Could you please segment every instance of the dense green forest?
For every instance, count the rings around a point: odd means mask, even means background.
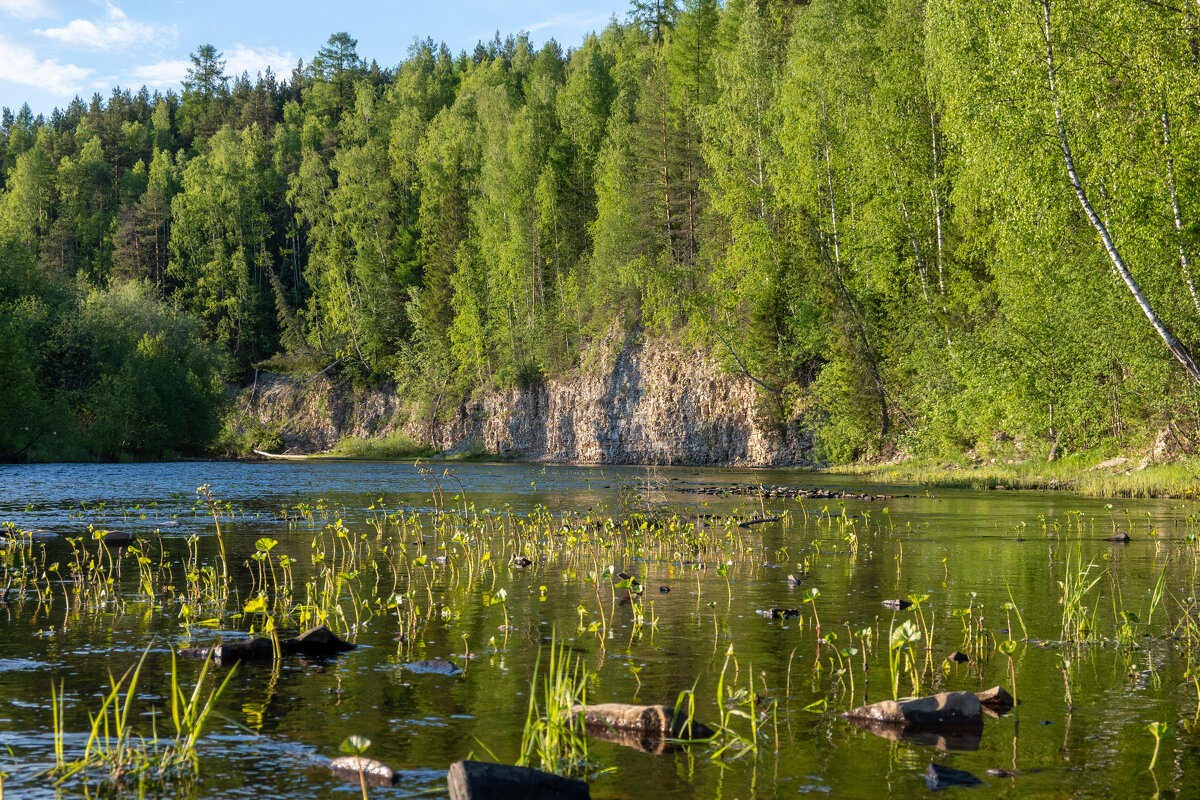
[[[759,418],[770,423],[802,407],[825,460],[840,461],[894,451],[939,455],[1018,442],[1026,457],[1143,441],[1165,426],[1186,443],[1200,427],[1196,367],[1188,349],[1200,345],[1200,304],[1190,262],[1200,257],[1200,13],[1191,5],[1143,1],[829,0],[635,0],[626,16],[568,49],[510,35],[459,53],[415,39],[404,62],[388,69],[363,59],[350,35],[341,32],[289,75],[226,75],[219,50],[198,47],[181,93],[116,90],[43,116],[4,108],[0,132],[0,459],[150,456],[204,451],[217,440],[229,385],[247,382],[259,366],[311,375],[334,361],[341,380],[398,382],[412,397],[460,397],[482,386],[527,384],[574,367],[589,341],[611,329],[669,333],[700,343],[760,383]]]

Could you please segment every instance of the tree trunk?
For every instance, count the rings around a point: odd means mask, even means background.
[[[1167,182],[1172,206],[1177,246],[1182,274],[1190,295],[1199,314],[1200,312],[1200,298],[1195,287],[1185,246],[1181,211],[1176,190],[1173,159],[1170,148],[1170,132],[1169,111],[1164,107],[1161,119],[1163,134],[1163,143],[1166,160],[1167,176]]]
[[[825,141],[824,150],[828,195],[830,205],[831,229],[833,244],[833,263],[835,280],[849,314],[854,321],[875,383],[881,409],[881,439],[887,436],[889,429],[889,418],[886,393],[877,361],[862,322],[858,315],[853,301],[843,281],[836,207],[832,175],[830,147],[825,103],[822,101],[822,123]]]
[[[1137,303],[1168,349],[1183,366],[1193,381],[1200,383],[1200,369],[1187,347],[1177,339],[1155,312],[1134,278],[1112,239],[1108,229],[1096,213],[1077,174],[1057,94],[1051,32],[1049,0],[1042,0],[1043,14],[1043,30],[1046,47],[1046,58],[1050,100],[1056,123],[1059,143],[1071,184],[1082,209],[1099,236],[1111,262]]]

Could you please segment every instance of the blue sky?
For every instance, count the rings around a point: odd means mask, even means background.
[[[279,75],[287,76],[300,57],[308,61],[331,33],[345,30],[358,40],[358,53],[387,67],[402,60],[414,36],[446,42],[454,52],[473,48],[476,41],[525,30],[537,44],[554,37],[566,48],[579,43],[587,32],[603,28],[614,13],[623,16],[628,7],[626,0],[580,0],[571,3],[546,0],[512,0],[508,2],[381,0],[266,2],[251,0],[115,0],[0,0],[0,105],[16,109],[27,101],[36,115],[65,105],[78,93],[86,102],[96,90],[106,97],[113,86],[164,90],[178,87],[188,65],[188,55],[200,44],[211,43],[224,53],[228,74],[256,73],[269,66]]]

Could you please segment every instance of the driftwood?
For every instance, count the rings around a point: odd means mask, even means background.
[[[646,706],[617,703],[585,705],[574,705],[571,710],[572,715],[583,715],[585,726],[589,734],[598,731],[611,731],[635,733],[644,738],[665,739],[706,739],[714,736],[714,731],[702,723],[688,720],[686,714],[678,713],[671,707],[663,705]]]
[[[283,454],[275,454],[260,450],[254,449],[252,452],[260,456],[268,459],[285,460],[304,460],[308,458],[308,455]]]

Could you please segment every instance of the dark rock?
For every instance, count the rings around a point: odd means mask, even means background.
[[[517,555],[513,557],[512,566],[516,568],[523,568],[533,564],[533,560],[523,555]]]
[[[793,574],[789,574],[787,577],[787,581],[788,585],[793,587],[797,586],[801,583],[802,579]]]
[[[441,659],[430,659],[413,662],[404,665],[409,671],[420,674],[437,674],[450,676],[459,674],[461,671],[455,664]]]
[[[1121,532],[1121,533],[1105,538],[1104,541],[1118,543],[1128,543],[1131,538],[1127,532]]]
[[[928,788],[935,791],[957,786],[962,787],[980,786],[984,783],[969,772],[931,763],[927,768],[924,774],[927,782]]]
[[[107,547],[122,547],[130,545],[134,542],[136,537],[133,533],[125,531],[104,531],[103,541]]]
[[[355,649],[356,645],[343,640],[330,631],[327,626],[323,625],[311,629],[293,638],[286,640],[282,643],[282,651],[289,654],[297,654],[310,658],[317,658],[335,655]]]
[[[784,609],[773,607],[759,610],[755,611],[759,615],[769,619],[777,619],[798,618],[800,613],[798,609]]]
[[[844,718],[922,728],[982,727],[983,717],[979,698],[972,692],[945,692],[930,696],[901,701],[887,700],[853,709],[843,714]]]
[[[907,600],[899,599],[889,599],[882,601],[883,608],[884,607],[891,610],[902,611],[912,607],[913,603]]]
[[[591,800],[587,784],[581,781],[522,767],[473,761],[461,760],[450,765],[447,778],[451,800]]]
[[[954,651],[947,657],[947,661],[959,664],[966,663],[970,663],[971,659],[968,655],[959,651]]]
[[[975,693],[981,705],[998,712],[1005,712],[1011,709],[1014,704],[1014,698],[1003,687],[995,686],[982,692]]]
[[[358,783],[360,779],[360,770],[363,781],[368,785],[385,787],[395,784],[395,772],[389,767],[378,761],[360,756],[344,756],[333,759],[329,765],[334,775]]]
[[[585,706],[577,705],[571,709],[572,715],[582,714],[587,732],[594,735],[596,731],[617,731],[637,734],[644,738],[657,739],[675,738],[694,739],[709,739],[715,732],[707,726],[694,720],[689,723],[685,714],[665,705],[635,705],[619,703],[605,703]]]
[[[665,585],[661,585],[659,588],[660,593],[668,593],[671,591],[670,587]]]
[[[748,528],[755,525],[779,522],[779,517],[771,517],[769,518],[762,518],[747,520],[738,523],[738,527],[744,528]]]
[[[264,661],[274,659],[275,655],[274,644],[270,638],[261,637],[251,639],[239,640],[222,643],[210,648],[186,648],[179,651],[181,657],[203,659],[211,656],[213,663],[219,665],[227,665],[242,661]]]

